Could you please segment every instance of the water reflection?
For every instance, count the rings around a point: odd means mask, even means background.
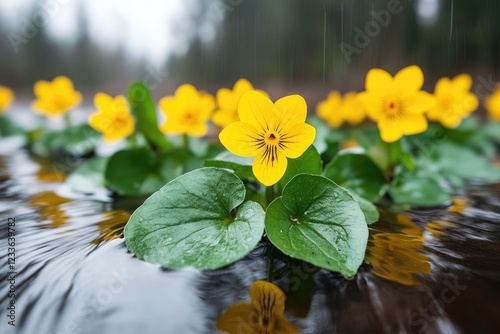
[[[296,326],[289,322],[284,314],[285,306],[285,295],[281,289],[275,285],[266,281],[256,280],[249,289],[250,299],[250,303],[238,302],[230,306],[223,315],[219,317],[216,323],[216,328],[230,334],[248,333],[263,334],[291,334],[300,333],[300,331]]]
[[[373,265],[373,273],[381,277],[406,285],[419,285],[414,275],[419,274],[427,275],[431,273],[431,269],[429,257],[424,252],[424,238],[420,227],[413,223],[408,216],[401,214],[397,216],[397,223],[401,226],[398,232],[388,231],[376,231],[371,234],[367,251],[366,260]]]
[[[351,281],[338,274],[301,265],[273,254],[273,283],[280,288],[269,286],[253,294],[254,283],[268,276],[269,256],[266,243],[262,242],[246,258],[219,270],[193,270],[171,271],[140,261],[127,251],[122,235],[123,227],[133,209],[142,203],[143,199],[132,199],[104,202],[84,196],[76,199],[60,190],[61,183],[41,181],[35,176],[45,162],[36,162],[22,152],[16,152],[12,156],[0,157],[0,217],[15,217],[19,224],[16,237],[19,244],[16,309],[19,316],[19,326],[10,328],[0,321],[0,334],[64,333],[102,334],[171,333],[217,333],[216,324],[225,331],[224,321],[241,311],[258,316],[242,317],[242,323],[259,328],[264,326],[264,318],[275,319],[275,323],[287,322],[304,333],[414,333],[471,332],[496,333],[500,328],[500,223],[500,194],[498,186],[484,187],[461,195],[469,202],[466,210],[460,214],[442,209],[413,211],[403,215],[384,210],[378,223],[372,225],[367,261]],[[6,263],[6,245],[4,241],[7,219],[0,219],[0,263]],[[5,319],[7,298],[0,294],[0,319]],[[6,291],[7,281],[6,271],[0,270],[0,291]],[[282,310],[283,292],[286,296],[285,314]],[[267,307],[268,301],[275,300],[274,309]],[[458,293],[449,293],[454,287]]]

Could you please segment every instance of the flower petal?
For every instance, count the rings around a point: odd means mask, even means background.
[[[279,141],[279,144],[285,156],[289,158],[297,158],[301,156],[304,152],[314,141],[316,133],[316,129],[312,126],[308,124],[304,123],[296,123],[291,125],[290,125],[283,129],[282,134]]]
[[[216,328],[227,333],[240,333],[244,328],[246,333],[256,333],[258,329],[257,314],[256,310],[250,305],[246,303],[237,303],[230,306],[223,315],[218,318],[216,322]]]
[[[279,121],[280,127],[285,127],[289,124],[297,123],[301,123],[305,122],[307,115],[307,105],[305,100],[302,96],[298,95],[290,95],[282,98],[275,102],[275,105],[280,115],[280,119]]]
[[[233,97],[233,92],[230,90],[226,88],[222,88],[217,91],[216,98],[219,108],[224,109],[237,109],[238,105],[237,106],[238,101]]]
[[[287,167],[287,159],[283,152],[277,146],[271,145],[267,145],[258,150],[252,166],[253,173],[258,180],[260,182],[266,186],[270,186],[275,184],[282,178],[286,171]]]
[[[186,133],[191,136],[200,137],[205,135],[208,131],[208,127],[206,123],[196,123],[186,128]]]
[[[381,95],[385,95],[388,93],[392,93],[393,85],[393,79],[391,75],[386,71],[381,69],[376,68],[368,71],[366,78],[365,87],[366,91],[374,94]]]
[[[42,80],[38,81],[34,84],[34,94],[39,98],[46,95],[50,94],[51,85],[49,82]]]
[[[256,155],[259,144],[262,140],[256,129],[250,124],[242,122],[236,122],[223,129],[219,135],[219,139],[225,148],[234,154],[245,157],[250,157]]]
[[[455,91],[464,92],[466,92],[470,90],[472,86],[472,79],[470,75],[466,74],[462,74],[455,76],[452,80],[452,85]]]
[[[253,87],[252,85],[247,79],[241,78],[234,84],[233,91],[237,98],[239,98],[245,93],[248,91],[253,89]]]
[[[399,117],[389,117],[384,115],[379,119],[378,126],[380,131],[381,137],[384,141],[389,143],[394,142],[398,140],[404,135],[412,135],[424,132],[427,129],[428,125],[427,121],[424,115],[412,114],[404,114]]]
[[[272,119],[277,117],[278,114],[277,110],[271,100],[262,94],[252,90],[245,93],[240,100],[238,107],[238,114],[241,121],[251,124],[256,129],[267,131],[271,125]]]
[[[71,80],[68,77],[64,76],[57,76],[57,77],[53,79],[52,83],[54,88],[55,89],[59,91],[73,91],[73,84]]]
[[[410,94],[414,93],[418,91],[422,88],[424,81],[424,76],[422,70],[418,66],[412,65],[402,69],[396,74],[394,78],[394,82],[398,89],[403,95]]]
[[[273,284],[262,280],[256,280],[252,285],[249,291],[250,296],[252,305],[259,310],[265,311],[271,311],[270,313],[275,316],[279,316],[284,313],[285,305],[285,296],[283,292],[280,288]]]
[[[381,114],[383,110],[383,105],[381,97],[377,95],[367,91],[356,94],[358,101],[362,104],[366,111],[368,115],[372,120],[377,121]]]
[[[451,87],[451,80],[448,78],[444,77],[439,79],[435,86],[435,90],[434,91],[435,95],[442,96],[440,95],[448,94],[449,91],[450,93]]]
[[[404,111],[408,113],[415,114],[421,114],[426,112],[432,109],[436,105],[437,101],[435,97],[431,94],[424,91],[419,91],[411,95],[401,98],[404,106]]]
[[[95,107],[102,111],[111,111],[113,102],[113,98],[110,96],[104,93],[97,93],[94,98],[94,103]]]

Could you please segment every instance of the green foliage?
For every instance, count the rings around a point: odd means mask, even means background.
[[[247,180],[254,180],[255,177],[252,171],[252,166],[253,158],[249,158],[241,157],[235,155],[227,151],[219,153],[214,159],[208,159],[204,161],[204,167],[216,167],[228,169],[233,171],[240,179]]]
[[[348,192],[323,176],[300,174],[291,180],[284,189],[282,196],[273,201],[267,209],[265,220],[266,232],[271,242],[284,253],[292,257],[309,262],[317,266],[341,273],[345,276],[349,277],[354,275],[363,260],[367,243],[368,231],[364,216],[359,206]]]
[[[364,151],[357,149],[348,149],[340,152],[325,168],[324,175],[325,176],[341,186],[346,188],[354,192],[360,196],[374,202],[378,201],[382,193],[383,188],[386,182],[384,174],[368,155],[365,154]]]
[[[133,82],[129,88],[128,93],[128,100],[133,113],[136,119],[136,126],[152,147],[168,148],[172,147],[171,143],[167,140],[162,132],[158,128],[158,124],[155,104],[147,87],[143,82]]]
[[[71,173],[67,180],[72,190],[76,192],[85,193],[91,193],[95,192],[98,188],[103,188],[105,184],[104,175],[105,170],[108,162],[108,158],[102,157],[95,157],[89,160],[88,160],[83,163],[76,169]]]
[[[282,188],[294,177],[299,174],[302,173],[318,175],[322,173],[322,161],[320,156],[314,145],[311,145],[301,156],[295,159],[288,159],[287,169],[285,173],[279,182],[278,185]]]
[[[184,175],[172,181],[150,197],[134,212],[125,228],[125,237],[128,249],[139,258],[148,262],[159,264],[167,268],[178,269],[189,266],[201,269],[216,269],[229,264],[243,257],[251,251],[261,239],[264,228],[264,213],[261,207],[253,202],[244,202],[245,194],[244,184],[232,173],[218,168],[203,168]]]
[[[44,132],[33,144],[32,148],[34,152],[42,156],[48,156],[56,152],[77,156],[84,156],[90,154],[94,151],[97,144],[100,140],[101,135],[86,124],[79,125],[70,127],[61,131],[56,131]]]

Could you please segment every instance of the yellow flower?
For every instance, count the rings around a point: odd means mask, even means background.
[[[356,92],[349,92],[345,94],[343,99],[338,91],[331,91],[328,96],[327,99],[320,102],[317,107],[317,115],[332,127],[340,127],[345,121],[352,125],[358,125],[365,119],[366,115],[363,105],[358,101]]]
[[[284,314],[285,304],[285,295],[278,287],[265,281],[256,281],[250,288],[250,304],[241,302],[231,305],[221,317],[219,317],[216,323],[216,328],[230,334],[246,333],[251,334],[299,334],[300,330],[294,325],[290,323]]]
[[[235,122],[239,121],[238,112],[238,105],[244,93],[253,89],[252,83],[245,79],[239,79],[235,84],[232,90],[226,88],[222,88],[218,90],[216,97],[218,108],[212,117],[213,124],[223,128]],[[267,96],[266,92],[258,90],[258,91]]]
[[[104,140],[110,142],[119,140],[128,136],[133,133],[135,127],[133,118],[131,114],[125,97],[121,96],[116,96],[115,98],[103,93],[97,93],[94,98],[94,103],[98,111],[97,111],[90,115],[88,121],[91,127],[97,131],[102,133]]]
[[[449,78],[441,78],[436,84],[434,94],[437,100],[435,106],[428,111],[427,116],[429,120],[439,122],[446,127],[451,128],[455,128],[461,123],[462,119],[468,117],[470,113],[477,109],[479,103],[477,97],[469,91],[472,85],[472,80],[470,76],[466,74],[461,74],[450,80]]]
[[[42,81],[36,82],[34,86],[34,92],[37,98],[32,104],[32,108],[36,111],[46,116],[51,117],[62,114],[66,112],[80,104],[82,100],[82,95],[73,89],[73,84],[70,79],[64,76],[57,76],[52,82]]]
[[[299,95],[285,96],[274,103],[268,98],[257,91],[249,91],[243,95],[238,108],[238,114],[241,121],[234,123],[223,129],[219,136],[221,142],[230,152],[243,157],[255,157],[252,168],[255,176],[260,182],[267,186],[277,183],[285,173],[287,166],[287,158],[298,158],[313,143],[315,136],[315,128],[305,123],[307,112],[307,106],[305,100]]]
[[[181,134],[186,134],[192,136],[200,137],[206,134],[208,130],[207,122],[215,106],[214,99],[212,95],[202,92],[198,92],[195,87],[189,84],[184,84],[177,88],[174,96],[168,96],[163,98],[159,101],[159,105],[167,118],[161,129],[164,133],[172,135]]]
[[[493,94],[486,99],[484,103],[489,115],[491,119],[496,121],[500,121],[500,86],[498,86],[495,90]]]
[[[8,88],[3,86],[0,86],[0,114],[6,112],[11,105],[14,99],[14,94],[11,89]]]
[[[405,285],[418,285],[418,281],[415,279],[414,274],[423,274],[428,275],[431,271],[429,257],[422,253],[424,250],[424,239],[421,229],[411,221],[410,217],[403,215],[397,215],[397,221],[401,227],[398,234],[391,230],[379,232],[372,235],[369,241],[366,258],[368,262],[372,264],[373,268],[373,273],[388,280],[395,281]]]
[[[404,135],[412,135],[424,132],[427,128],[428,124],[424,114],[428,110],[434,105],[435,101],[434,97],[430,94],[420,90],[424,81],[423,73],[418,66],[409,66],[401,70],[393,77],[387,72],[381,69],[371,69],[368,73],[366,78],[365,87],[366,91],[358,94],[358,98],[364,105],[368,114],[373,120],[377,121],[382,140],[386,142],[394,142],[400,139]]]

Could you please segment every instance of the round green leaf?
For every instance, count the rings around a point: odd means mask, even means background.
[[[375,205],[371,202],[359,196],[353,192],[349,192],[349,191],[350,190],[346,189],[351,195],[353,198],[358,204],[363,212],[367,224],[369,225],[378,221],[379,219],[379,213]]]
[[[380,200],[381,193],[386,181],[383,173],[370,157],[362,151],[358,149],[349,149],[341,151],[325,169],[324,175],[336,183],[353,191],[360,196],[373,202]]]
[[[200,269],[216,269],[227,265],[247,255],[261,239],[264,228],[264,213],[259,204],[252,202],[242,203],[245,197],[245,188],[243,182],[233,173],[217,168],[202,168],[183,175],[172,181],[151,196],[134,212],[126,226],[124,234],[128,249],[140,259],[169,268],[178,269],[191,266]]]
[[[105,176],[106,184],[120,195],[130,195],[149,194],[159,189],[163,185],[152,181],[155,164],[154,163],[154,156],[152,152],[146,148],[136,148],[117,152],[110,157],[105,172]]]
[[[321,176],[304,174],[300,174],[292,179],[283,190],[283,195],[272,202],[267,209],[265,220],[266,233],[273,244],[284,253],[294,258],[300,259],[329,270],[341,273],[345,276],[353,276],[363,261],[368,237],[368,230],[364,215],[357,203],[347,191],[326,178]]]
[[[295,176],[302,173],[313,174],[317,175],[321,174],[322,168],[322,161],[320,156],[318,152],[312,144],[301,156],[295,159],[288,159],[287,169],[285,173],[279,182],[279,186],[283,187]]]
[[[214,159],[208,159],[204,161],[204,167],[213,167],[224,168],[228,169],[233,170],[236,175],[242,179],[248,180],[249,179],[255,179],[252,169],[253,158],[243,157],[238,156],[226,151],[219,153]]]

